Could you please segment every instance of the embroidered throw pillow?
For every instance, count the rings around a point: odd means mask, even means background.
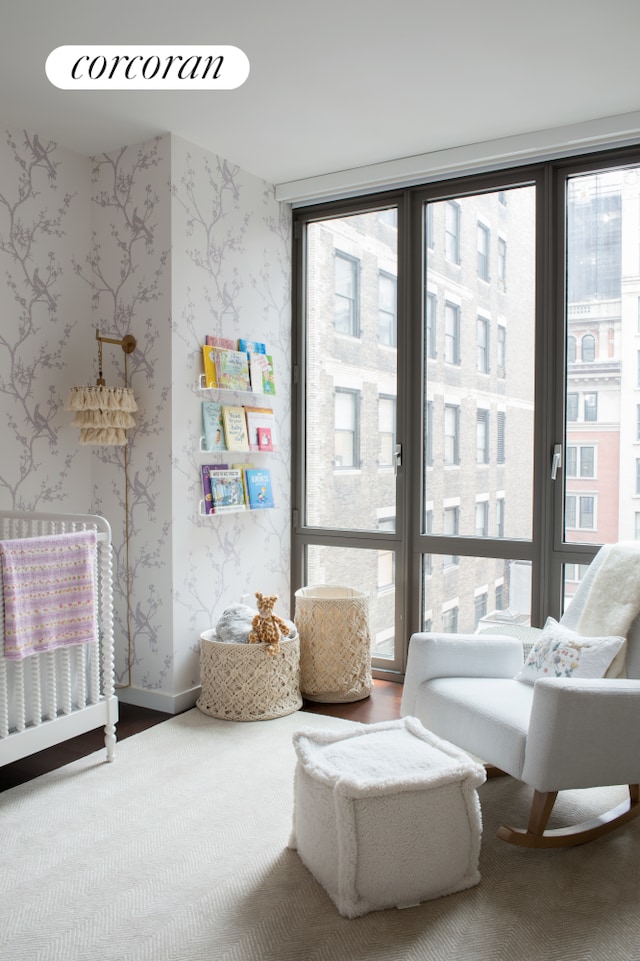
[[[514,679],[533,685],[538,678],[551,677],[573,677],[582,678],[619,677],[624,675],[625,638],[616,636],[606,637],[588,637],[577,633],[561,625],[554,618],[548,617],[542,633],[530,652],[521,671],[516,675]]]

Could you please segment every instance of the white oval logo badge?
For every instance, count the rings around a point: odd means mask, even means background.
[[[198,90],[235,89],[244,83],[249,75],[250,65],[246,53],[234,46],[169,46],[65,45],[54,49],[47,58],[45,68],[47,77],[52,84],[63,90],[85,89],[106,90],[129,89],[170,90]]]

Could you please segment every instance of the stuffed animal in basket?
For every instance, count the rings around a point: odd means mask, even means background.
[[[280,649],[280,636],[289,636],[290,628],[283,619],[272,611],[278,599],[278,595],[265,595],[256,591],[256,596],[258,613],[253,618],[251,631],[248,639],[249,643],[266,643],[266,652],[271,655],[277,654]]]

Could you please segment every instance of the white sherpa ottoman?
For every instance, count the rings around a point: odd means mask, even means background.
[[[374,910],[409,906],[471,887],[480,881],[478,866],[481,838],[481,813],[476,787],[485,781],[485,770],[462,751],[426,730],[416,718],[407,717],[400,720],[360,726],[342,732],[302,729],[292,736],[297,757],[295,778],[293,828],[289,847],[296,849],[303,863],[323,886],[342,915],[353,918]]]

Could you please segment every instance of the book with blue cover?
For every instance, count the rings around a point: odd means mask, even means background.
[[[203,450],[210,451],[215,451],[226,450],[226,447],[222,417],[222,403],[213,401],[202,401]]]
[[[250,510],[274,508],[274,501],[271,480],[271,475],[269,469],[247,469],[244,473],[248,507]]]

